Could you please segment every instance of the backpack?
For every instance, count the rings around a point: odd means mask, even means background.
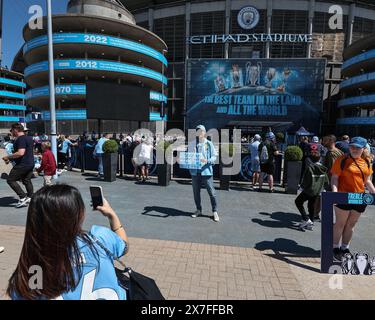
[[[264,144],[262,147],[260,157],[260,162],[263,163],[263,164],[268,162],[269,160],[269,155],[267,146]]]

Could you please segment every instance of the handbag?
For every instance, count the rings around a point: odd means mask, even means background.
[[[108,256],[119,263],[119,264],[125,268],[122,270],[116,267],[115,268],[116,275],[119,283],[122,288],[126,291],[128,300],[149,300],[160,301],[165,300],[159,288],[154,280],[133,270],[125,265],[119,258],[114,256],[97,238],[90,234],[94,241],[96,243],[103,249]]]

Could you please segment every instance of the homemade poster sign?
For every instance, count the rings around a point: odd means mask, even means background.
[[[181,169],[185,169],[194,170],[201,169],[202,167],[200,155],[199,153],[191,152],[181,152],[179,156],[180,162],[179,160],[180,167]]]

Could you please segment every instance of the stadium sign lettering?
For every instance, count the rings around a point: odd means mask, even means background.
[[[266,42],[276,42],[299,43],[307,43],[312,42],[312,34],[259,34],[253,33],[255,34],[235,34],[205,35],[199,35],[187,37],[187,42],[194,45],[197,44],[204,44],[227,43],[243,43]]]

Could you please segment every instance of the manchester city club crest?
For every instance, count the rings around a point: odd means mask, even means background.
[[[363,197],[363,203],[367,205],[372,205],[374,203],[374,199],[373,195],[369,194],[365,194]]]
[[[247,6],[243,8],[239,11],[238,18],[238,23],[240,27],[244,29],[249,30],[257,26],[258,22],[259,24],[260,15],[258,11],[255,7],[251,6]]]

